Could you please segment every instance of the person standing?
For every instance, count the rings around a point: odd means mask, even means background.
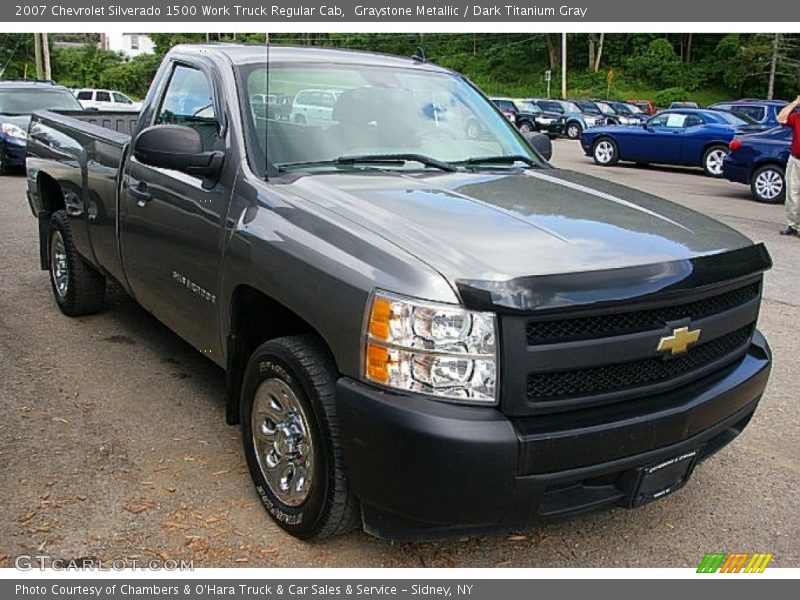
[[[800,236],[800,113],[794,113],[795,108],[800,106],[800,95],[795,100],[783,108],[777,116],[778,122],[785,126],[792,128],[792,135],[791,150],[787,165],[785,176],[786,191],[785,200],[785,206],[787,226],[779,232],[783,235]]]

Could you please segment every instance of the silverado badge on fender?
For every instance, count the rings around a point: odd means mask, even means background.
[[[657,352],[661,352],[670,351],[672,355],[680,354],[686,351],[688,347],[698,341],[701,333],[701,329],[691,330],[687,327],[675,328],[671,335],[665,336],[660,339],[657,348]]]

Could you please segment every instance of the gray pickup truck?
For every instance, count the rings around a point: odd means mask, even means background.
[[[107,280],[113,279],[147,310],[226,371],[227,422],[241,425],[244,452],[258,495],[274,521],[297,538],[320,538],[361,526],[370,534],[397,539],[437,538],[459,532],[519,528],[614,505],[632,508],[665,496],[685,485],[696,465],[736,437],[751,419],[767,383],[772,355],[757,326],[764,273],[772,263],[764,246],[703,215],[646,194],[576,173],[554,169],[469,80],[422,60],[318,48],[200,45],[176,47],[165,57],[139,114],[117,114],[106,123],[46,111],[35,113],[30,124],[27,163],[29,203],[39,223],[41,268],[49,271],[56,303],[70,317],[102,310]],[[304,98],[281,120],[262,106],[266,97]]]

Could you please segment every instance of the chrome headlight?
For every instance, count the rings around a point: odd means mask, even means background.
[[[379,291],[372,295],[366,324],[364,374],[365,380],[395,389],[426,394],[444,400],[486,405],[497,404],[497,356],[496,347],[497,333],[496,316],[492,313],[469,311],[458,306],[421,301]]]
[[[587,124],[587,125],[592,126],[596,125],[600,120],[598,117],[586,117],[585,120]]]
[[[3,123],[1,127],[3,134],[11,138],[18,140],[23,141],[27,140],[28,136],[26,131],[21,128],[17,125],[12,123]]]

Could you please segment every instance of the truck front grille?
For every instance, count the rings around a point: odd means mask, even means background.
[[[529,345],[556,343],[607,337],[660,329],[666,323],[688,317],[693,321],[740,306],[758,297],[760,290],[760,283],[756,282],[749,285],[689,303],[658,307],[652,309],[606,314],[596,316],[536,321],[532,320],[527,323],[526,328],[527,341]]]
[[[691,373],[695,373],[717,363],[733,360],[744,353],[753,331],[752,325],[748,325],[708,342],[689,348],[685,354],[675,358],[664,358],[660,356],[606,366],[574,370],[529,374],[527,382],[527,396],[530,401],[560,400],[565,398],[624,391],[633,388],[661,383]]]
[[[705,377],[724,372],[726,367],[745,356],[755,329],[760,303],[762,278],[758,276],[741,282],[722,284],[680,294],[667,294],[595,307],[566,308],[557,312],[501,315],[501,330],[503,351],[501,401],[502,409],[509,415],[519,416],[580,410],[667,393]],[[699,341],[677,355],[657,351],[660,341],[683,327],[701,331]]]

